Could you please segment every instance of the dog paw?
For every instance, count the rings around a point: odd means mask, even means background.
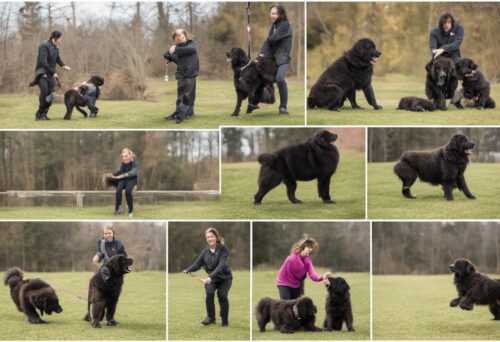
[[[475,196],[471,194],[472,195],[466,196],[470,199],[476,199],[476,197]]]
[[[382,110],[383,108],[383,107],[379,105],[375,105],[374,108],[376,110]]]
[[[458,306],[460,300],[457,298],[455,299],[453,299],[450,303],[450,307],[454,307]]]
[[[234,117],[235,117],[239,116],[239,112],[234,112],[230,115]]]
[[[349,330],[347,331],[353,332],[357,331],[352,327],[347,329]]]
[[[473,309],[473,305],[469,304],[461,303],[459,304],[461,309],[469,311],[472,311]]]
[[[337,203],[335,201],[328,199],[330,200],[324,200],[322,201],[326,204],[332,204]]]

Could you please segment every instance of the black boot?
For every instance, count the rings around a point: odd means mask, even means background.
[[[35,120],[38,121],[42,119],[42,117],[43,107],[41,106],[40,105],[35,115]]]
[[[42,118],[41,116],[41,120],[50,120],[50,118],[48,118],[47,114],[50,107],[45,107],[45,108],[41,114]]]

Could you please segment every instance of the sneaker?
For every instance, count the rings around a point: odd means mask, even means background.
[[[288,112],[286,107],[279,107],[279,113],[282,114],[289,114],[289,112]]]
[[[211,318],[207,316],[207,317],[204,318],[201,322],[201,323],[205,325],[214,324],[215,322],[215,318]]]
[[[128,214],[129,217],[133,217],[133,212],[131,212],[129,213]]]

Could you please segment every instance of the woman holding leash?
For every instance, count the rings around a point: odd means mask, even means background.
[[[115,210],[114,215],[119,215],[122,211],[121,202],[122,204],[122,192],[125,188],[125,194],[128,207],[128,216],[133,217],[133,197],[132,192],[137,184],[137,180],[139,165],[133,152],[128,148],[124,148],[121,153],[122,163],[119,170],[114,173],[112,179],[117,179],[116,193]]]
[[[121,254],[127,256],[124,244],[119,240],[115,239],[115,228],[110,224],[108,224],[103,227],[104,237],[98,240],[97,247],[98,245],[97,252],[93,258],[93,264],[96,265],[102,261],[104,265],[110,258],[116,255]],[[110,270],[106,267],[101,267],[101,275],[105,281],[109,279],[110,275]]]
[[[228,293],[231,287],[233,278],[230,266],[226,263],[229,257],[229,250],[224,244],[224,240],[215,228],[208,228],[205,232],[205,236],[208,246],[201,253],[193,265],[182,272],[187,273],[191,273],[203,267],[208,274],[208,278],[199,280],[204,284],[206,293],[206,305],[207,317],[201,323],[205,325],[214,324],[216,320],[215,315],[214,295],[216,290],[219,302],[222,326],[227,326],[229,309]]]
[[[291,253],[284,262],[279,272],[277,279],[277,285],[280,297],[280,299],[295,299],[301,296],[302,289],[301,284],[307,275],[312,280],[316,282],[322,281],[326,284],[329,285],[328,277],[333,273],[327,272],[320,276],[316,275],[312,262],[309,256],[311,252],[319,247],[318,243],[312,238],[308,237],[300,240],[292,246]]]

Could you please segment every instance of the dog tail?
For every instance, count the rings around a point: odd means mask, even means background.
[[[257,159],[260,164],[263,165],[270,166],[270,167],[274,166],[276,158],[277,157],[273,154],[269,153],[263,153],[259,155]]]
[[[310,96],[307,99],[307,104],[309,109],[312,109],[316,107],[317,105],[317,104],[314,98]]]
[[[17,284],[23,280],[23,272],[20,268],[16,267],[10,267],[6,272],[4,276],[4,284],[9,286],[12,288],[16,286]]]

